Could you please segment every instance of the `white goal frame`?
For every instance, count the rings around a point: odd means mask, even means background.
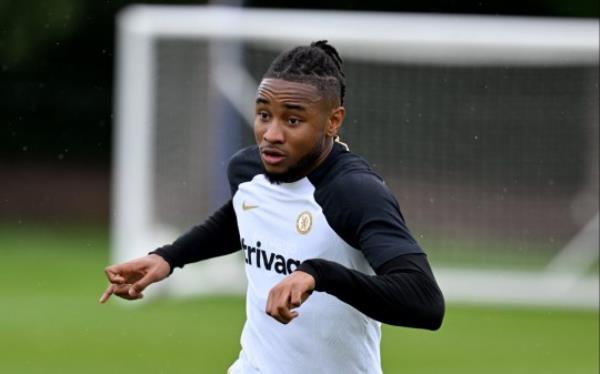
[[[222,40],[260,41],[262,45],[278,51],[295,44],[304,44],[308,41],[326,39],[331,40],[344,56],[360,59],[453,64],[471,64],[488,65],[506,62],[515,65],[540,64],[567,65],[575,61],[581,64],[598,65],[599,41],[599,20],[588,20],[512,17],[400,14],[367,12],[258,10],[228,7],[184,6],[138,6],[127,7],[118,17],[115,148],[113,163],[112,240],[112,261],[122,261],[137,257],[173,239],[180,234],[167,227],[156,226],[153,221],[152,161],[153,141],[153,100],[155,96],[153,54],[156,37],[169,37]],[[581,271],[581,258],[586,261],[598,259],[598,219],[597,215],[543,272],[436,269],[436,274],[448,300],[459,302],[492,303],[594,308],[598,310],[598,277],[586,275]],[[170,292],[189,294],[201,292],[242,292],[245,288],[242,264],[237,257],[229,255],[199,266],[191,271],[180,271],[166,283]],[[226,61],[217,51],[212,58],[211,67],[214,71],[214,84],[240,114],[246,117],[251,114],[256,84],[242,68]],[[220,76],[236,77],[237,87],[225,86]]]

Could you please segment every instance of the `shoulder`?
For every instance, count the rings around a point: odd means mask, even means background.
[[[372,170],[366,160],[358,155],[350,152],[344,152],[337,155],[335,161],[329,168],[324,176],[315,182],[316,193],[322,198],[335,200],[342,206],[349,208],[355,207],[361,209],[366,206],[371,206],[382,198],[395,201],[391,192],[387,187],[382,177]]]
[[[347,152],[338,156],[321,178],[316,180],[315,199],[320,206],[330,226],[349,245],[362,251],[369,262],[374,268],[399,255],[422,252],[407,227],[398,202],[382,178],[371,169],[366,161],[359,156]]]
[[[366,223],[374,219],[393,220],[404,220],[397,200],[382,178],[371,170],[355,170],[350,172],[344,172],[338,176],[315,193],[316,197],[324,209],[329,212],[331,217],[344,216],[351,222],[360,223]]]
[[[231,157],[228,164],[227,171],[229,182],[233,193],[236,191],[239,184],[249,181],[256,175],[263,172],[258,147],[255,145],[240,150]]]

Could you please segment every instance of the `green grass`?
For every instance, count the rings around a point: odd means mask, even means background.
[[[456,266],[470,268],[479,268],[495,269],[510,268],[516,270],[542,270],[549,262],[560,248],[549,248],[539,243],[532,242],[524,243],[516,243],[506,240],[477,238],[472,236],[466,236],[461,239],[454,238],[449,240],[433,235],[425,235],[419,239],[419,243],[426,249],[429,258],[434,265],[449,266]]]
[[[243,299],[235,297],[217,297],[177,300],[165,299],[137,302],[135,308],[124,302],[111,302],[101,306],[97,301],[106,284],[102,270],[107,262],[107,231],[95,228],[25,227],[0,227],[0,278],[2,294],[0,301],[0,373],[223,373],[239,352],[239,335],[244,319]],[[450,304],[442,330],[435,332],[384,326],[382,356],[385,373],[543,373],[598,374],[598,313],[593,311],[579,311],[494,307],[462,306]]]

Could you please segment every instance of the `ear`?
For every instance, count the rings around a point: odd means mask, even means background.
[[[328,120],[326,131],[326,136],[333,137],[337,136],[339,130],[342,125],[343,121],[345,117],[345,109],[342,105],[333,109],[330,113]]]

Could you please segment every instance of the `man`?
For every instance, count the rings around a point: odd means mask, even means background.
[[[147,256],[105,269],[110,283],[100,302],[105,302],[113,293],[126,299],[139,299],[148,285],[166,278],[175,267],[237,251],[244,250],[248,286],[246,300],[247,319],[241,337],[242,350],[239,358],[230,369],[232,373],[380,373],[380,323],[436,330],[440,327],[444,312],[444,301],[424,253],[408,231],[396,200],[378,175],[373,172],[365,161],[336,140],[345,115],[344,107],[345,81],[341,59],[335,49],[324,40],[307,46],[297,47],[278,56],[264,76],[257,91],[254,131],[257,145],[239,151],[230,161],[228,173],[233,197],[202,225],[195,227],[171,244],[157,249]]]

